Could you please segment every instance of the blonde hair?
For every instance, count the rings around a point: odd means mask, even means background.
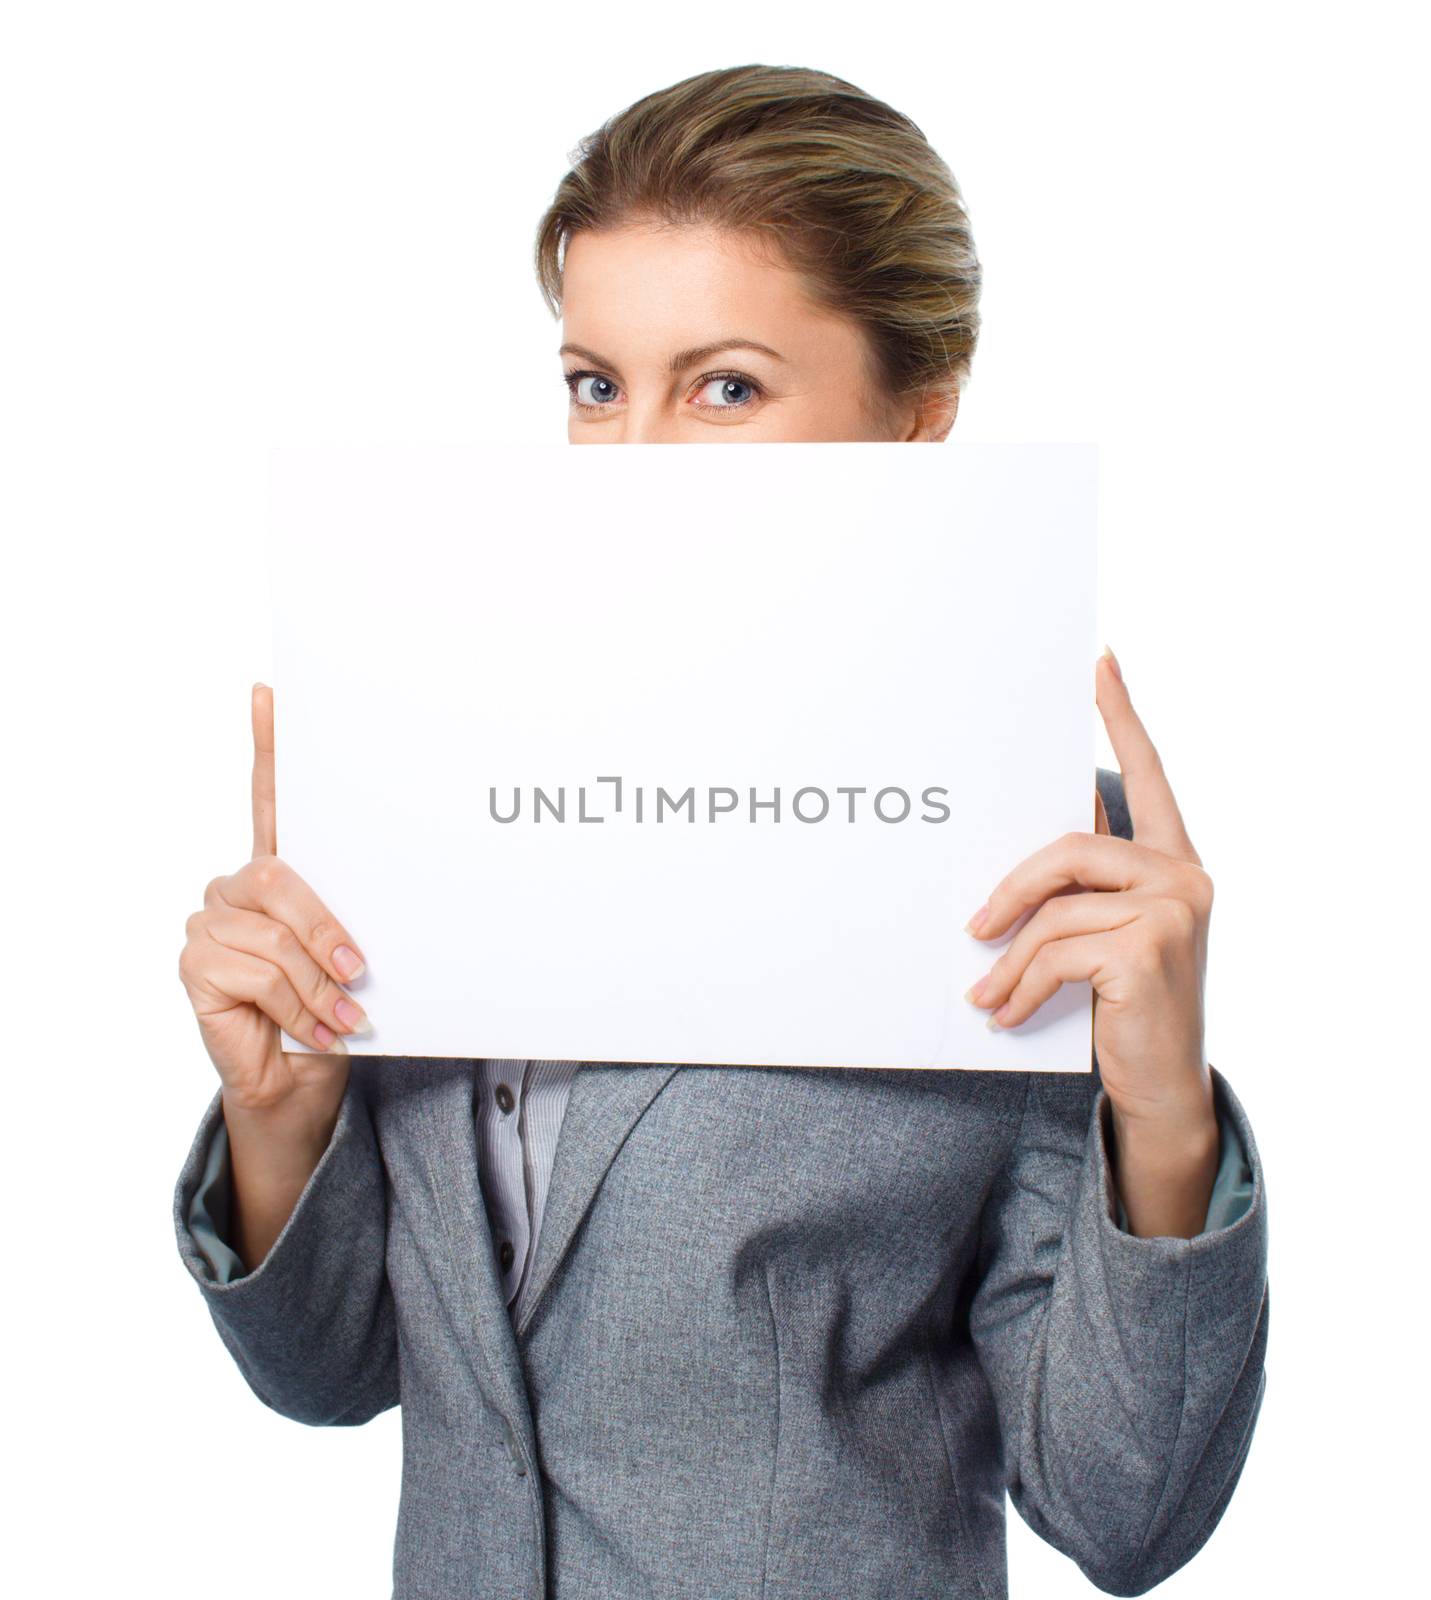
[[[728,227],[766,241],[776,259],[800,271],[822,304],[855,320],[866,333],[876,369],[872,375],[889,398],[965,387],[978,334],[981,271],[961,193],[951,172],[911,119],[844,80],[812,69],[751,64],[698,74],[638,100],[581,141],[536,232],[537,277],[549,309],[560,316],[565,248],[577,230],[599,230],[648,216],[664,223],[700,222]]]

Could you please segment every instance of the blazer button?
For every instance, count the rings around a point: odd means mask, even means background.
[[[501,1267],[504,1273],[510,1269],[514,1259],[514,1246],[510,1240],[503,1240],[500,1245],[498,1254]]]
[[[512,1112],[515,1102],[513,1092],[507,1084],[500,1082],[495,1091],[495,1097],[497,1105],[504,1114]]]

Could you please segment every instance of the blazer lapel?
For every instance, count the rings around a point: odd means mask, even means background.
[[[535,1446],[525,1379],[500,1278],[479,1178],[474,1099],[476,1063],[465,1059],[413,1060],[410,1065],[414,1128],[427,1184],[426,1208],[441,1224],[430,1231],[436,1249],[435,1291],[462,1334],[463,1347],[477,1351],[477,1378],[531,1452]]]
[[[679,1064],[585,1063],[575,1075],[562,1121],[537,1246],[518,1305],[514,1331],[519,1338],[530,1325],[541,1298],[565,1256],[604,1177],[632,1128],[679,1068]]]

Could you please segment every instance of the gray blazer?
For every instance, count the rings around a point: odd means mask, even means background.
[[[556,1596],[561,1600],[988,1600],[1006,1595],[1005,1491],[1032,1527],[1110,1594],[1140,1595],[1190,1559],[1212,1532],[1240,1476],[1263,1395],[1268,1316],[1266,1200],[1252,1128],[1224,1076],[1213,1070],[1219,1114],[1247,1152],[1251,1198],[1232,1222],[1189,1239],[1136,1237],[1119,1228],[1108,1158],[1110,1123],[1096,1069],[1087,1075],[586,1063],[577,1075],[563,1123],[528,1293],[513,1324],[504,1302],[476,1168],[473,1061],[356,1057],[332,1139],[274,1247],[256,1270],[220,1283],[189,1222],[223,1116],[218,1091],[204,1114],[173,1192],[178,1250],[245,1380],[266,1405],[306,1425],[357,1425],[400,1403],[404,1460],[394,1559],[394,1600]],[[1114,832],[1130,835],[1116,774],[1099,773]]]

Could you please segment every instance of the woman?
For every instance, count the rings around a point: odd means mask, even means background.
[[[255,690],[254,857],[213,881],[188,926],[180,972],[221,1080],[175,1186],[174,1218],[181,1254],[248,1383],[274,1409],[308,1424],[356,1424],[401,1401],[405,1467],[393,1571],[400,1596],[983,1596],[1006,1593],[1004,1498],[1106,1592],[1139,1594],[1190,1559],[1215,1526],[1240,1474],[1261,1401],[1267,1324],[1265,1196],[1252,1131],[1229,1085],[1203,1056],[1202,990],[1212,890],[1112,656],[1097,666],[1096,696],[1123,773],[1098,772],[1096,833],[1066,835],[1010,868],[968,926],[986,944],[1034,912],[968,996],[997,1026],[1018,1027],[1066,980],[1095,986],[1095,1072],[1083,1075],[348,1058],[342,1039],[368,1024],[347,986],[362,969],[361,943],[276,854],[271,697]],[[635,104],[586,141],[537,232],[538,276],[562,327],[571,441],[941,440],[951,428],[977,336],[979,269],[956,182],[911,121],[846,82],[809,70],[751,66],[699,75]],[[324,1054],[284,1055],[279,1025]]]

